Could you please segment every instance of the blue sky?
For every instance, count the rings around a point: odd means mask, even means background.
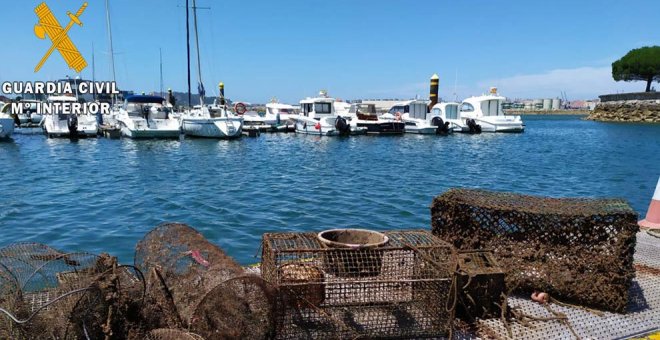
[[[331,95],[345,99],[366,98],[408,98],[416,95],[427,96],[429,78],[434,72],[440,75],[441,97],[453,99],[454,87],[459,98],[486,92],[489,86],[498,86],[501,93],[510,97],[555,97],[565,90],[569,99],[590,98],[606,92],[644,90],[645,83],[615,83],[610,76],[610,64],[631,49],[646,45],[660,45],[660,0],[625,1],[603,0],[598,1],[414,0],[335,0],[331,1],[301,0],[282,1],[198,0],[197,5],[212,8],[198,11],[203,76],[208,94],[213,94],[219,81],[225,82],[227,95],[233,99],[266,103],[272,96],[292,103],[326,88]],[[120,87],[137,91],[159,90],[159,47],[163,52],[165,89],[186,90],[185,0],[109,0],[118,83]],[[33,10],[41,1],[25,0],[0,0],[3,10],[3,48],[0,54],[0,80],[54,80],[73,73],[58,54],[54,54],[37,75],[32,71],[50,45],[49,41],[36,39],[32,29],[37,20]],[[82,73],[83,78],[91,78],[92,48],[94,44],[97,79],[109,79],[110,72],[104,0],[88,0],[89,5],[82,17],[83,27],[74,26],[68,34],[90,64]],[[83,0],[46,0],[63,27],[68,21],[66,11],[76,12]],[[193,92],[197,78],[193,74]]]

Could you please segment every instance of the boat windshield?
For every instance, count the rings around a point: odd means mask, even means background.
[[[317,102],[318,103],[314,103],[314,110],[316,114],[328,114],[332,113],[332,105],[331,103]]]
[[[492,100],[487,100],[482,102],[481,105],[481,109],[483,113],[484,116],[495,116],[500,115],[501,111],[501,101],[499,100],[494,99]]]
[[[268,108],[268,113],[274,115],[279,113],[280,114],[294,114],[294,113],[293,109],[289,108]]]
[[[137,116],[141,117],[145,115],[153,112],[160,113],[168,113],[170,109],[162,104],[164,103],[149,103],[129,102],[125,103],[125,109],[130,116]]]
[[[402,106],[394,106],[387,112],[393,115],[394,115],[398,112],[401,113],[409,113],[410,106],[406,105],[405,106],[401,105]]]

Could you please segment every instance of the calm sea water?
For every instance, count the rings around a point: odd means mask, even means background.
[[[144,234],[163,221],[187,222],[244,264],[255,262],[262,233],[272,231],[304,231],[340,227],[360,227],[381,230],[405,228],[430,228],[429,206],[433,197],[452,187],[472,187],[560,197],[620,197],[626,199],[639,214],[645,214],[660,173],[660,125],[596,123],[569,116],[526,116],[527,131],[522,134],[455,135],[446,137],[426,136],[323,138],[290,134],[264,134],[260,137],[229,141],[204,140],[166,141],[148,140],[144,141],[92,139],[75,142],[46,138],[40,135],[16,135],[13,142],[0,143],[0,245],[21,241],[42,242],[66,251],[108,252],[131,264],[135,245]]]

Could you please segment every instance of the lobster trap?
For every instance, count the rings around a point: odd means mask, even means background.
[[[158,226],[147,234],[136,246],[135,266],[149,275],[147,294],[153,303],[152,307],[162,322],[161,328],[187,328],[205,338],[265,338],[272,333],[272,292],[263,280],[257,276],[245,274],[243,268],[217,246],[211,243],[199,232],[185,224],[167,223]]]
[[[0,249],[0,303],[3,310],[0,327],[0,338],[23,339],[52,338],[62,339],[101,338],[109,334],[126,335],[116,327],[123,315],[118,302],[126,291],[135,288],[135,274],[123,268],[117,267],[116,259],[107,255],[98,256],[86,253],[65,253],[39,243],[18,243]]]
[[[269,233],[263,235],[262,274],[264,279],[278,288],[275,312],[276,337],[281,339],[298,338],[352,338],[359,337],[416,338],[446,336],[450,332],[455,297],[453,277],[456,263],[456,256],[452,246],[433,236],[429,231],[392,231],[384,233],[389,239],[387,243],[377,247],[333,248],[320,241],[316,233]]]
[[[483,319],[501,317],[502,309],[502,305],[506,291],[505,286],[505,274],[503,270],[499,265],[491,252],[476,250],[470,251],[462,251],[458,253],[458,269],[457,276],[458,294],[457,315],[470,321],[473,321],[478,318]]]
[[[637,215],[625,201],[614,199],[560,199],[469,189],[452,189],[434,199],[431,208],[433,234],[461,249],[487,249],[492,250],[498,263],[507,270],[506,287],[525,292],[540,290],[567,301],[616,312],[625,312],[628,299],[628,292],[635,274],[633,263],[637,226]]]

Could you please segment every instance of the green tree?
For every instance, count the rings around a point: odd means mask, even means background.
[[[615,81],[647,81],[646,92],[650,92],[652,82],[656,81],[660,82],[660,46],[649,46],[631,50],[624,56],[612,64],[612,75]]]

